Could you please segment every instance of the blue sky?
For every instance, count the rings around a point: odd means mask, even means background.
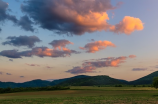
[[[59,34],[54,31],[54,27],[51,27],[52,30],[48,29],[48,27],[43,28],[40,19],[45,17],[43,15],[53,16],[60,15],[61,10],[59,10],[61,5],[68,6],[67,2],[72,0],[67,0],[66,4],[63,0],[59,0],[59,4],[51,9],[59,12],[59,13],[54,14],[51,12],[41,12],[40,17],[35,19],[32,15],[29,9],[36,13],[34,9],[28,7],[44,7],[46,2],[41,2],[44,4],[36,5],[42,0],[27,0],[30,4],[25,3],[21,0],[18,2],[15,0],[0,0],[1,2],[10,4],[6,7],[12,10],[10,12],[6,10],[7,14],[15,16],[19,22],[22,16],[27,15],[32,22],[34,22],[33,27],[36,28],[33,32],[25,30],[15,23],[10,20],[5,20],[0,26],[2,30],[0,33],[1,43],[5,42],[7,41],[6,37],[34,36],[38,37],[42,41],[35,43],[35,46],[30,48],[26,46],[17,46],[9,44],[6,45],[0,44],[0,71],[1,81],[5,81],[22,82],[35,79],[56,79],[70,77],[77,75],[108,75],[114,78],[129,80],[134,80],[150,73],[157,71],[158,59],[157,55],[158,49],[156,48],[158,43],[157,38],[158,31],[157,27],[158,19],[157,20],[158,15],[156,11],[158,9],[157,5],[158,1],[156,0],[148,1],[150,0],[141,0],[137,1],[127,0],[108,0],[103,3],[103,0],[99,0],[108,10],[105,8],[101,9],[95,8],[85,8],[90,10],[95,9],[96,11],[91,13],[108,13],[109,20],[102,21],[102,22],[111,26],[115,26],[115,28],[117,23],[120,29],[116,30],[112,30],[106,28],[101,26],[101,32],[98,28],[94,31],[88,32],[93,28],[89,27],[92,21],[86,22],[89,23],[83,33],[79,35],[74,33],[73,29],[67,27],[73,22],[74,22],[74,29],[78,27],[82,28],[84,23],[78,23],[77,21],[73,21],[69,20],[71,19],[71,14],[62,15],[62,19],[60,21],[70,21],[71,23],[67,22],[68,26],[64,27],[64,24],[57,23],[52,19],[46,21],[50,23],[53,21],[55,26],[60,25],[62,28],[67,28],[66,33]],[[72,50],[79,52],[78,55],[72,52],[70,56],[58,57],[52,57],[46,56],[40,57],[37,55],[33,55],[29,57],[22,56],[22,58],[12,58],[7,55],[2,54],[2,51],[7,50],[19,50],[19,52],[27,51],[37,47],[46,47],[55,50],[49,43],[55,40],[66,40],[74,44],[65,44],[67,49]],[[119,31],[126,31],[121,28],[122,25],[126,26],[124,22],[122,22],[125,16],[128,16],[134,18],[138,18],[142,22],[143,28],[140,30],[135,28],[128,34],[124,32],[122,33]],[[105,44],[97,51],[93,52],[87,51],[98,41],[109,41],[113,43],[116,47]],[[99,63],[98,59],[112,57],[115,59],[105,60],[101,60],[104,62],[110,62],[115,61],[119,59],[116,67],[111,64],[100,66],[94,66],[93,62]],[[80,13],[83,8],[82,7],[72,10],[68,7],[68,11],[75,12]],[[81,15],[84,20],[86,16],[94,17],[94,16],[87,12],[87,14]],[[21,5],[29,5],[26,10],[22,10]],[[108,7],[110,2],[112,6],[117,7],[114,9]],[[72,36],[66,36],[67,32],[72,32]],[[84,66],[85,62],[90,63],[90,66]],[[135,57],[129,59],[129,55],[135,55]],[[94,26],[99,26],[95,24],[97,20],[95,17]],[[95,0],[93,2],[92,5],[96,6]],[[91,45],[86,47],[87,43],[91,43]],[[35,4],[31,3],[31,1],[38,2]],[[66,52],[63,50],[57,50],[60,52]],[[119,58],[123,56],[126,57],[125,59]],[[79,47],[86,48],[83,50],[79,48]],[[6,73],[10,73],[12,75],[7,75]],[[52,7],[53,3],[48,6]],[[61,32],[65,31],[60,28]],[[63,20],[64,16],[67,20]],[[116,6],[117,2],[120,5]],[[139,24],[136,21],[135,25]],[[20,76],[25,76],[21,79]],[[73,3],[72,6],[77,4]],[[50,2],[55,0],[49,0]],[[132,69],[138,69],[135,71]],[[36,24],[35,22],[40,22]],[[92,62],[91,59],[94,59]],[[59,31],[59,27],[57,30]],[[87,60],[86,62],[83,60]],[[107,29],[106,31],[103,30]]]

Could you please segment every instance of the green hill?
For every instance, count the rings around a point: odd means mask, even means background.
[[[153,79],[154,77],[158,77],[158,71],[157,71],[155,72],[154,72],[148,75],[136,80],[130,82],[129,84],[135,85],[139,85],[152,84]]]
[[[97,85],[95,86],[102,85],[109,85],[124,84],[122,82],[116,79],[112,78],[108,76],[103,75],[101,76],[92,76],[81,78],[72,78],[60,83],[59,85],[66,86],[71,86],[69,85],[74,86],[93,86]]]

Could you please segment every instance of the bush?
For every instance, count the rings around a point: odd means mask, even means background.
[[[123,87],[120,83],[119,85],[115,85],[115,87]]]

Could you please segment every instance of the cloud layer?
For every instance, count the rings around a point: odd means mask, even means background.
[[[7,45],[7,44],[15,46],[26,46],[30,48],[34,47],[36,45],[34,44],[41,41],[38,37],[34,36],[20,36],[18,37],[14,36],[10,36],[6,39],[8,39],[8,41],[2,43],[3,45]]]
[[[128,58],[130,57],[122,56],[120,57],[112,57],[97,59],[93,59],[89,61],[87,59],[84,63],[83,62],[81,67],[78,67],[80,66],[74,67],[74,68],[67,71],[66,72],[73,74],[80,74],[85,73],[96,72],[94,71],[98,68],[107,67],[117,67],[122,63],[126,62],[127,58]]]
[[[98,51],[102,50],[109,46],[114,47],[115,47],[115,44],[111,43],[113,42],[107,41],[94,41],[96,42],[92,42],[85,45],[84,47],[80,47],[80,49],[85,50],[89,53],[94,53]]]
[[[130,34],[136,30],[141,30],[143,29],[143,25],[142,21],[138,18],[131,17],[129,16],[125,16],[121,22],[115,25],[112,25],[107,22],[109,19],[107,12],[108,10],[112,10],[117,8],[111,5],[111,0],[79,0],[81,1],[75,0],[28,0],[25,4],[21,6],[22,11],[35,21],[36,24],[40,25],[40,27],[53,31],[55,31],[58,33],[68,33],[77,35],[81,35],[85,33],[85,32],[89,32],[102,31],[102,30],[107,31],[111,31],[117,33],[119,33]],[[40,15],[43,14],[45,15]]]
[[[17,19],[15,16],[9,14],[8,12],[8,8],[9,4],[1,0],[0,1],[0,24],[2,22],[6,22],[4,21],[9,20],[13,22],[13,23],[17,23],[18,20]],[[1,32],[1,28],[0,30]]]
[[[87,32],[103,31],[111,31],[117,33],[119,33],[130,34],[136,30],[143,30],[143,25],[142,21],[138,18],[127,16],[125,16],[121,22],[115,25],[112,25],[107,22],[109,19],[107,12],[108,10],[112,10],[118,8],[113,6],[112,7],[111,0],[79,0],[81,1],[75,0],[29,0],[25,1],[23,5],[21,7],[22,12],[26,14],[19,19],[19,20],[14,16],[9,14],[8,9],[9,4],[1,0],[0,1],[0,22],[4,22],[5,20],[9,20],[11,21],[18,26],[19,26],[24,30],[34,32],[35,29],[34,29],[33,25],[39,25],[41,28],[53,31],[57,33],[63,33],[77,35],[81,35]]]
[[[0,52],[0,56],[2,56],[10,58],[15,58],[30,57],[34,56],[43,57],[47,57],[45,56],[50,57],[66,57],[71,55],[72,53],[76,54],[80,53],[74,50],[66,50],[62,51],[58,50],[50,49],[46,47],[37,47],[35,48],[31,49],[33,50],[26,51],[18,52],[18,50],[5,50]]]
[[[23,5],[22,6],[22,11],[29,15],[35,22],[39,24],[42,28],[50,30],[55,30],[62,33],[70,33],[80,35],[86,32],[90,32],[103,30],[107,30],[109,26],[109,24],[105,21],[109,19],[108,15],[106,12],[107,10],[111,10],[115,8],[111,5],[110,0],[79,0],[81,1],[75,0],[29,0]]]

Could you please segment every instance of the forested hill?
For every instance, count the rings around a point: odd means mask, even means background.
[[[66,86],[70,86],[68,85],[75,86],[93,86],[98,85],[96,86],[101,85],[112,85],[121,84],[125,84],[120,81],[116,79],[112,78],[108,76],[103,75],[101,76],[91,76],[83,78],[70,79],[60,83],[59,85]]]

